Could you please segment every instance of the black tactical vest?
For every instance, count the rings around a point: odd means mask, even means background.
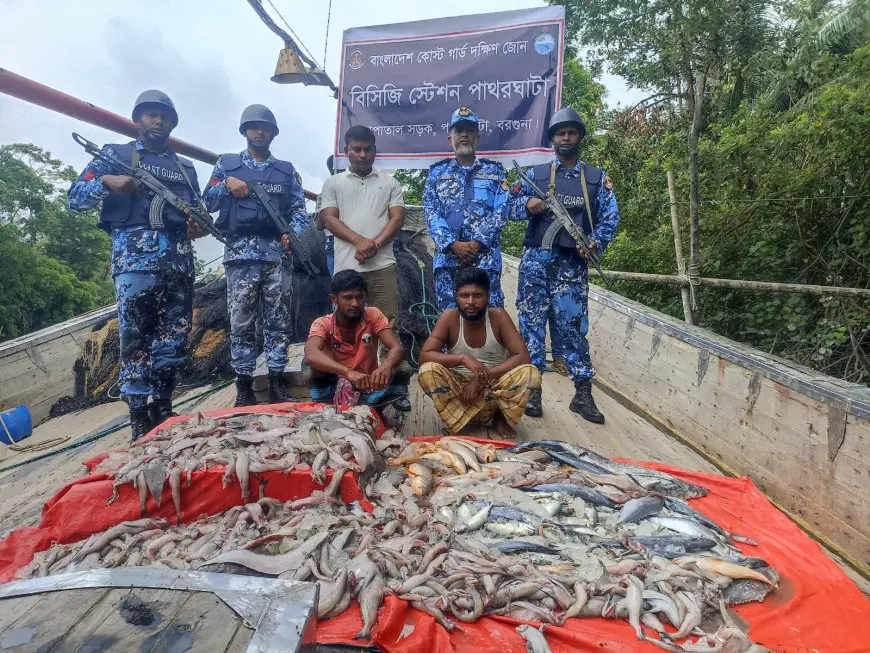
[[[555,182],[555,195],[560,200],[576,223],[580,226],[586,234],[591,235],[598,220],[597,201],[603,178],[603,171],[581,162],[586,178],[592,217],[591,225],[586,209],[579,171],[558,166]],[[548,213],[530,217],[524,243],[524,247],[543,247],[553,234],[551,228],[556,232],[552,240],[552,248],[571,250],[576,249],[576,242],[563,227],[556,227],[554,223],[555,217]],[[551,169],[551,162],[533,167],[537,187],[545,194],[549,192]]]
[[[244,165],[241,154],[221,154],[221,161],[227,177],[233,177],[245,182],[260,182],[273,200],[282,216],[290,209],[290,188],[297,174],[291,163],[275,159],[271,166],[263,170],[255,170]],[[220,201],[219,216],[215,225],[224,233],[238,235],[255,234],[278,237],[281,235],[263,206],[251,192],[247,197],[241,199],[229,194],[223,196]]]
[[[115,228],[150,225],[149,214],[153,196],[150,192],[142,191],[135,194],[123,194],[111,192],[103,201],[100,216],[99,226],[109,233]],[[184,171],[192,183],[196,183],[196,173],[192,163],[180,157],[171,157],[161,156],[146,150],[138,152],[138,167],[146,170],[150,173],[169,190],[192,204],[196,202],[196,196],[178,167],[184,165]],[[185,231],[187,224],[187,217],[169,204],[165,204],[162,213],[164,225],[167,231]],[[128,165],[133,166],[133,157],[136,150],[135,142],[124,144],[114,144],[109,146],[116,152],[118,158]]]

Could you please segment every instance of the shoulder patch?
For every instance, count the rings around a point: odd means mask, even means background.
[[[301,186],[302,184],[302,180],[300,175],[298,171],[295,172],[295,176],[297,183]]]
[[[497,161],[487,158],[483,157],[479,157],[479,161],[484,164],[491,165],[495,166],[499,168],[504,168],[503,164]]]
[[[606,175],[605,174],[603,182],[603,186],[608,189],[613,189],[613,183],[610,177]]]
[[[432,164],[428,169],[432,170],[439,166],[447,163],[451,161],[453,157],[449,157],[438,161]]]
[[[508,183],[507,179],[503,179],[501,185],[502,190],[506,192],[508,191],[510,187]]]

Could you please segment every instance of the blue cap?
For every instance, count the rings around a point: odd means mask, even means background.
[[[480,121],[477,115],[466,106],[461,106],[452,113],[448,126],[449,129],[460,123],[465,122],[471,123],[479,128],[479,123]]]

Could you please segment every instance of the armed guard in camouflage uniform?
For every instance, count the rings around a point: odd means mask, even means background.
[[[507,219],[509,187],[505,179],[505,171],[501,163],[474,156],[480,140],[480,119],[468,108],[463,106],[454,111],[448,124],[448,138],[456,156],[435,163],[430,168],[424,191],[424,212],[430,235],[435,243],[433,266],[438,307],[441,311],[455,307],[454,276],[459,267],[477,267],[485,270],[490,278],[490,307],[504,307],[504,297],[500,282],[502,263],[500,247],[500,235]]]
[[[283,254],[290,251],[289,237],[278,230],[263,206],[251,192],[248,183],[260,182],[296,234],[305,231],[308,221],[300,177],[291,163],[277,159],[270,152],[271,143],[279,131],[275,116],[265,105],[248,106],[242,113],[238,132],[247,139],[247,149],[239,153],[224,154],[219,157],[203,197],[209,210],[220,212],[215,225],[227,236],[228,243],[224,254],[230,327],[231,362],[236,374],[236,407],[257,404],[252,385],[257,358],[256,326],[258,314],[262,315],[263,348],[269,375],[269,401],[273,403],[295,401],[284,386],[283,376],[288,357],[290,315],[282,296]]]
[[[118,307],[120,344],[120,396],[129,404],[132,438],[136,440],[172,414],[172,399],[176,370],[183,362],[192,319],[194,260],[191,238],[203,235],[196,224],[175,208],[165,205],[162,211],[163,228],[153,228],[149,214],[156,196],[140,191],[133,177],[117,174],[108,163],[95,158],[68,190],[68,207],[74,211],[87,211],[102,203],[99,225],[112,237],[112,268]],[[195,169],[190,161],[175,154],[168,144],[170,134],[179,121],[173,101],[162,91],[149,90],[139,94],[131,114],[140,131],[139,138],[129,143],[104,145],[103,151],[130,166],[148,170],[174,194],[194,205],[198,200],[199,190]]]
[[[524,243],[524,255],[520,266],[517,298],[520,332],[528,347],[532,361],[543,374],[545,367],[545,327],[551,307],[562,346],[564,361],[576,388],[569,408],[591,422],[604,423],[604,417],[596,407],[591,391],[591,379],[594,375],[586,336],[588,332],[588,271],[585,256],[575,241],[553,216],[545,213],[545,205],[523,181],[513,187],[511,218],[529,220]],[[579,144],[587,130],[578,112],[568,106],[553,114],[548,131],[556,156],[553,161],[529,169],[528,174],[542,192],[556,196],[589,237],[592,249],[602,253],[616,233],[619,217],[612,181],[602,170],[579,161]],[[541,391],[537,388],[527,406],[526,415],[537,417],[542,416]]]

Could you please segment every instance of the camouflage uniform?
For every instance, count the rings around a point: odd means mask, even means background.
[[[503,308],[504,298],[500,283],[502,260],[500,248],[500,235],[507,219],[509,188],[505,180],[505,171],[501,163],[478,157],[471,167],[462,167],[454,157],[435,163],[430,169],[424,191],[423,204],[429,232],[435,244],[433,267],[438,308],[442,311],[456,306],[453,279],[460,264],[450,248],[455,241],[479,241],[481,248],[473,264],[488,272],[491,284],[490,306]]]
[[[556,249],[549,250],[539,247],[525,247],[519,271],[519,280],[516,306],[519,314],[519,330],[528,348],[532,362],[542,373],[546,370],[545,353],[545,328],[551,309],[554,316],[566,366],[573,381],[591,379],[595,373],[591,360],[587,338],[588,328],[588,270],[586,261],[574,250]],[[609,179],[602,173],[603,182],[595,200],[590,199],[595,226],[590,238],[598,244],[598,252],[602,253],[614,237],[619,221],[618,207]],[[529,198],[537,196],[525,182],[515,184],[512,194],[510,219],[529,220],[525,204]],[[579,177],[580,162],[572,169],[566,169],[559,163],[558,173],[569,178]],[[528,169],[527,173],[534,182],[534,169]]]
[[[231,333],[230,338],[232,366],[236,374],[251,376],[255,370],[258,353],[256,342],[256,323],[259,310],[262,307],[263,348],[269,370],[283,372],[288,360],[290,314],[283,297],[282,285],[284,249],[278,237],[258,234],[227,235],[228,246],[223,258],[227,280],[227,294]],[[222,198],[230,194],[225,181],[227,175],[219,157],[203,196],[207,208],[212,212],[219,210]],[[297,176],[289,191],[291,198],[291,211],[287,217],[295,233],[303,233],[308,224],[301,184]],[[245,150],[241,155],[243,164],[252,170],[267,170],[276,160],[271,156],[259,163]]]
[[[132,409],[145,408],[149,396],[159,399],[170,399],[173,390],[175,371],[183,363],[192,319],[194,260],[192,243],[184,231],[171,232],[140,226],[112,228],[112,272],[115,284],[118,309],[121,358],[119,379],[121,397]],[[68,205],[71,211],[86,211],[94,208],[111,194],[102,184],[102,175],[117,174],[106,162],[93,160],[68,190]],[[119,154],[108,144],[103,151],[114,156]],[[146,148],[138,139],[134,145],[140,153]],[[170,158],[175,156],[169,149],[159,156]],[[197,181],[194,175],[189,181],[196,187]]]

